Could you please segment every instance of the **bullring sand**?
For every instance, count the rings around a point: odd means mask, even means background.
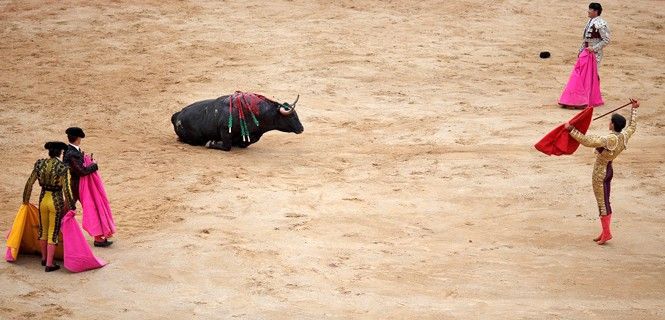
[[[63,271],[45,274],[36,257],[24,256],[16,264],[0,263],[0,319],[189,319],[665,319],[665,168],[664,111],[665,7],[661,1],[606,1],[604,14],[613,32],[600,72],[606,105],[595,110],[603,113],[635,96],[642,101],[637,133],[615,163],[613,240],[601,248],[590,241],[600,231],[590,181],[594,153],[586,148],[569,157],[546,157],[531,147],[540,137],[575,113],[555,105],[575,60],[586,15],[586,2],[567,1],[255,1],[43,1],[0,1],[0,149],[0,231],[9,229],[34,160],[45,155],[40,148],[45,140],[64,139],[63,129],[76,124],[86,130],[83,149],[96,155],[120,232],[112,248],[94,248],[95,253],[111,263],[101,269],[74,275]],[[301,94],[298,113],[306,131],[301,135],[271,133],[249,148],[228,153],[178,143],[170,123],[171,114],[192,102],[237,91],[258,92],[282,102]],[[591,132],[605,133],[607,120],[592,123]],[[552,59],[539,60],[539,51],[552,51]]]

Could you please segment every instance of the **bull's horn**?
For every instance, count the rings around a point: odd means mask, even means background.
[[[299,95],[298,93],[296,100],[292,103],[291,108],[295,108],[297,103],[299,99]]]
[[[296,105],[299,99],[299,95],[298,95],[295,101],[291,104],[285,103],[281,106],[280,107],[280,113],[285,116],[291,115],[295,110]]]

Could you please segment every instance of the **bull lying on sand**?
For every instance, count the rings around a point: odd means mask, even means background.
[[[298,97],[292,104],[286,103],[281,104],[256,94],[236,92],[232,95],[222,96],[216,99],[203,100],[192,104],[173,114],[171,120],[175,131],[181,141],[193,145],[204,145],[209,148],[219,149],[227,151],[231,150],[232,146],[244,148],[258,141],[264,133],[274,130],[299,134],[305,131],[295,110]]]

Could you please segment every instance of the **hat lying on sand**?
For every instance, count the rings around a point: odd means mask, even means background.
[[[551,57],[550,52],[546,51],[542,51],[544,52],[540,52],[540,58],[545,59]]]

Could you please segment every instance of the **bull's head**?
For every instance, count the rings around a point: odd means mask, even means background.
[[[299,99],[299,94],[295,101],[291,104],[285,102],[279,106],[279,112],[281,116],[278,122],[278,130],[286,132],[293,132],[297,134],[303,133],[304,129],[301,123],[295,110],[297,103]]]

